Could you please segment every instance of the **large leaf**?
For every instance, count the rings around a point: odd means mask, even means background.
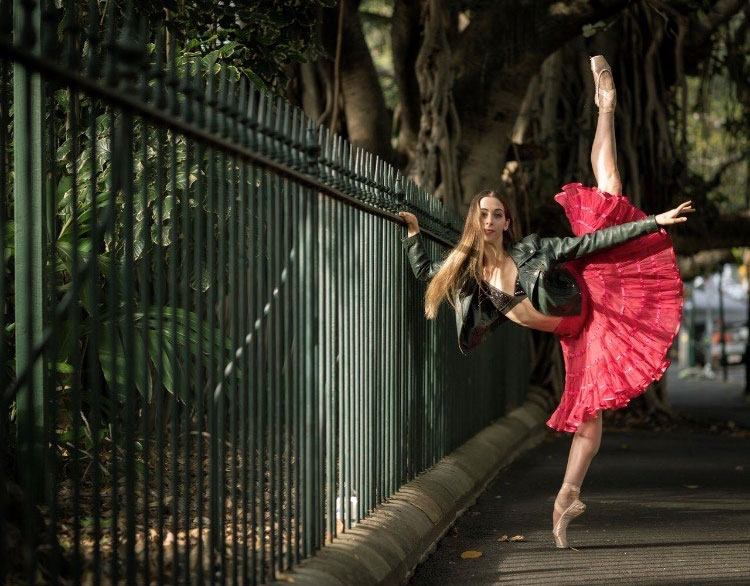
[[[134,338],[134,353],[135,359],[130,363],[126,363],[125,349],[122,341],[120,327],[116,328],[114,346],[111,333],[111,321],[104,321],[98,333],[99,346],[98,351],[101,369],[111,390],[116,383],[117,397],[120,401],[125,400],[125,377],[127,370],[132,371],[135,385],[141,395],[149,402],[152,396],[150,377],[146,378],[147,382],[144,388],[144,379],[148,374],[146,370],[147,366],[142,359],[143,354],[142,341],[137,332]],[[112,369],[112,358],[113,354],[115,358],[114,371]]]

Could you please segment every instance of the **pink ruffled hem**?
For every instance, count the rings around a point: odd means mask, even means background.
[[[679,329],[682,315],[682,285],[671,241],[665,230],[661,229],[617,246],[565,264],[580,284],[585,309],[580,316],[565,317],[558,328],[566,367],[566,384],[560,403],[547,422],[548,426],[558,431],[575,432],[580,424],[593,418],[604,409],[623,409],[634,398],[643,393],[651,382],[659,380],[671,363],[666,355]],[[646,217],[645,213],[633,206],[627,197],[613,195],[576,183],[566,185],[555,198],[563,207],[576,235]]]

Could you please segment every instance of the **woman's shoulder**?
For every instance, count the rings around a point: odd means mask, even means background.
[[[537,234],[533,233],[510,245],[509,249],[509,253],[515,262],[517,266],[521,266],[529,259],[535,256],[539,251],[541,247],[541,239]]]
[[[511,245],[511,249],[525,250],[528,249],[538,249],[541,243],[541,239],[539,235],[535,233],[531,233],[520,240]]]

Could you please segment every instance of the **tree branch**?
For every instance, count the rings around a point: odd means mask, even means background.
[[[721,264],[734,261],[733,255],[730,249],[717,249],[715,250],[705,250],[697,253],[691,256],[678,256],[677,261],[682,280],[689,280],[706,273],[716,270]]]
[[[709,180],[705,184],[705,189],[707,193],[720,185],[723,174],[731,167],[749,157],[750,157],[750,152],[740,151],[735,153],[722,163]]]
[[[686,225],[675,227],[669,231],[677,254],[684,255],[691,255],[702,251],[714,249],[724,249],[736,247],[750,247],[750,212],[744,212],[723,216],[701,222],[692,218]]]
[[[701,18],[697,13],[693,13],[689,30],[691,31],[686,42],[685,62],[694,64],[703,60],[708,54],[712,45],[711,40],[714,31],[742,9],[747,4],[747,0],[717,0],[707,14]],[[677,4],[688,4],[690,0],[683,0]]]
[[[605,19],[620,11],[628,4],[628,0],[602,0],[595,2],[580,0],[565,2],[550,0],[502,0],[488,3],[485,8],[473,15],[470,23],[461,34],[455,50],[456,65],[463,68],[463,77],[467,83],[474,84],[479,93],[486,89],[497,71],[504,68],[517,66],[519,60],[530,52],[536,55],[538,63],[580,32],[583,25]],[[537,72],[535,68],[529,72],[529,77]]]
[[[690,37],[694,44],[701,44],[707,41],[716,28],[728,21],[731,17],[742,9],[747,4],[747,0],[717,0],[708,12],[703,18],[695,17],[696,21],[696,27],[690,27],[696,32]]]

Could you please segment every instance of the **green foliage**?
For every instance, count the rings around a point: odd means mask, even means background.
[[[257,83],[270,87],[287,84],[288,78],[285,68],[291,63],[316,59],[323,50],[318,42],[316,28],[320,8],[335,6],[337,0],[244,0],[232,2],[217,2],[213,0],[169,0],[165,3],[148,0],[139,4],[139,9],[152,20],[166,16],[168,29],[180,44],[197,41],[196,49],[205,56],[228,43],[234,43],[231,55],[227,55],[227,62],[252,78]]]
[[[750,151],[750,141],[746,133],[747,124],[741,120],[745,113],[741,105],[733,99],[731,85],[725,76],[717,75],[706,81],[709,86],[703,97],[700,82],[697,78],[688,78],[688,113],[687,124],[688,168],[703,184],[711,184],[715,178],[719,180],[717,185],[704,196],[717,205],[719,212],[730,213],[745,209],[750,185],[749,169],[747,158]],[[744,153],[744,158],[731,162]]]
[[[188,308],[177,306],[178,301],[169,297],[159,322],[154,280],[158,258],[164,270],[174,262],[177,275],[183,276],[182,255],[174,255],[175,249],[187,251],[192,260],[197,243],[181,231],[186,196],[190,215],[199,207],[217,229],[227,222],[207,203],[206,161],[197,162],[193,146],[190,167],[186,170],[188,147],[185,136],[157,130],[138,120],[132,123],[132,152],[112,150],[113,130],[127,123],[122,114],[103,109],[81,95],[73,108],[67,89],[51,93],[45,127],[54,126],[57,145],[47,178],[47,191],[55,218],[45,239],[52,244],[46,273],[52,288],[50,303],[58,306],[78,281],[78,290],[46,349],[50,369],[59,383],[62,419],[71,418],[69,401],[74,385],[80,389],[83,405],[91,404],[91,378],[99,377],[99,372],[84,374],[80,366],[88,364],[87,352],[95,352],[98,368],[106,384],[100,397],[105,422],[116,416],[124,400],[125,373],[131,368],[142,407],[150,404],[157,392],[176,393],[182,402],[188,389],[197,398],[203,390],[192,365],[200,358],[229,356],[232,342],[217,329],[212,330]],[[112,189],[114,167],[133,156],[134,270],[137,282],[124,283],[126,201],[124,191]],[[197,40],[176,54],[177,66],[194,65],[200,60],[203,77],[224,72],[229,79],[239,79],[242,71],[234,65],[228,64],[238,44],[229,42],[206,54],[200,52]],[[226,268],[209,275],[205,265],[198,270],[193,269],[189,279],[190,291],[214,289],[217,300],[225,294]],[[14,269],[14,222],[5,223],[3,249],[6,261],[6,281],[12,284]],[[126,297],[130,294],[134,308],[133,365],[125,362]],[[96,264],[89,278],[95,280],[97,293],[91,297],[90,281],[74,276],[88,261]],[[157,181],[157,174],[165,175],[165,166],[177,166],[176,181]],[[112,319],[109,291],[116,289],[116,319]],[[156,133],[161,131],[164,147],[161,159],[157,156]],[[6,338],[12,345],[14,323],[4,323]],[[150,305],[145,307],[140,295],[144,289],[149,295]],[[8,314],[13,316],[13,294],[10,290]],[[227,203],[225,215],[233,214],[233,202]],[[92,238],[95,219],[98,227],[98,241]],[[206,259],[205,241],[199,257]],[[78,324],[75,338],[73,327],[74,316]],[[95,332],[97,345],[88,343]],[[14,376],[12,360],[9,365],[11,380]],[[70,124],[74,112],[78,123]],[[92,107],[96,117],[91,125]]]

